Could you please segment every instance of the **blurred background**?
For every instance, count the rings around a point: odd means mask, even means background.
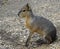
[[[36,48],[35,48],[31,46],[30,48],[35,49],[60,49],[60,0],[0,0],[0,49],[25,49],[23,48],[27,49],[28,49],[28,48],[24,46],[26,41],[28,37],[30,32],[29,31],[24,25],[23,22],[25,20],[20,21],[17,19],[19,19],[18,15],[17,15],[20,10],[25,4],[29,3],[29,4],[31,7],[34,14],[35,15],[45,17],[45,18],[50,20],[55,26],[57,30],[57,34],[58,38],[55,42],[49,45],[44,45],[37,47],[35,44]],[[34,34],[34,38],[33,36],[31,40],[34,41],[32,40],[37,40],[39,38],[39,34],[35,35],[37,34]]]

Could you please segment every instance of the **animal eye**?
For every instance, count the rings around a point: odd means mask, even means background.
[[[22,11],[25,12],[25,10]]]

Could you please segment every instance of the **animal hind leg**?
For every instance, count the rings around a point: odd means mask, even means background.
[[[49,44],[53,41],[52,40],[50,36],[46,36],[45,38],[40,39],[36,41],[37,45],[48,44]]]

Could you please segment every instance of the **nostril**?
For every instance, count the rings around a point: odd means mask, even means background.
[[[19,16],[21,12],[20,10],[17,15]]]

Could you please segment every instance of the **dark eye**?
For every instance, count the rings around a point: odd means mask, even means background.
[[[24,12],[27,10],[22,10]]]

